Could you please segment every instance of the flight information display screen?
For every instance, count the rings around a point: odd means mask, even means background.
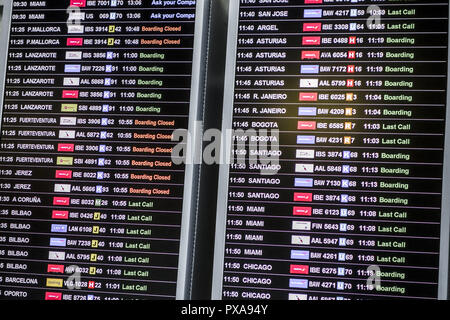
[[[441,231],[444,146],[446,121],[448,36],[448,2],[439,1],[291,0],[241,0],[233,2],[228,63],[228,112],[225,126],[248,133],[234,135],[235,146],[229,151],[234,161],[222,167],[221,176],[223,186],[219,203],[218,241],[216,245],[216,274],[214,294],[220,299],[338,300],[355,299],[438,299],[440,265],[441,237],[449,233]],[[251,162],[252,156],[278,157],[278,163]],[[249,148],[264,142],[273,149]],[[244,150],[238,148],[239,142],[249,144]]]
[[[188,128],[190,109],[196,1],[104,0],[61,0],[57,1],[13,1],[2,113],[0,155],[0,299],[91,300],[116,299],[172,299],[176,297],[181,236],[185,165],[174,165],[171,157],[173,129]]]

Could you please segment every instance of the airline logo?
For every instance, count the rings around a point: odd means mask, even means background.
[[[55,184],[54,188],[54,192],[65,193],[70,193],[71,189],[71,185],[69,184]]]
[[[61,117],[60,120],[60,125],[71,126],[75,126],[77,118],[75,117]]]
[[[311,216],[312,214],[312,208],[310,207],[301,207],[295,206],[293,209],[293,215],[298,216]]]
[[[315,157],[315,151],[310,149],[297,149],[296,152],[296,158],[301,159],[314,159]]]
[[[65,56],[66,60],[81,60],[82,58],[82,52],[80,51],[67,51]]]
[[[49,260],[61,260],[61,261],[65,260],[65,252],[55,251],[49,251]]]
[[[68,25],[68,33],[71,34],[83,34],[84,32],[84,26],[82,25]]]
[[[58,152],[73,152],[74,150],[74,146],[76,145],[72,144],[58,144]]]
[[[303,17],[306,18],[321,18],[322,16],[322,9],[306,9],[305,8]]]
[[[47,268],[47,272],[50,273],[64,273],[64,265],[59,265],[49,264]]]
[[[86,7],[86,0],[71,0],[70,2],[70,6],[81,7]]]
[[[304,60],[316,60],[320,59],[320,51],[309,51],[303,50],[301,55],[301,59]]]
[[[297,136],[297,144],[315,144],[315,136]]]
[[[298,121],[298,124],[297,129],[300,130],[316,130],[316,121]]]
[[[296,193],[298,192],[294,193],[294,201],[297,202],[312,202],[313,193]]]
[[[300,79],[300,88],[318,88],[319,84],[319,80],[317,79]]]
[[[49,287],[55,287],[62,288],[63,284],[63,279],[46,278],[46,286]]]
[[[81,71],[81,65],[65,65],[65,67],[64,72],[67,73],[80,73]]]
[[[314,181],[312,178],[295,178],[295,187],[313,187]]]
[[[291,259],[298,260],[309,260],[310,258],[310,252],[306,250],[291,250]]]
[[[70,198],[68,197],[54,197],[53,200],[53,205],[58,206],[69,206],[70,204]]]
[[[57,301],[62,300],[62,295],[61,293],[47,292],[45,294],[45,300],[46,300],[53,301],[51,300]]]
[[[317,46],[321,44],[321,37],[319,36],[315,37],[309,36],[304,36],[302,39],[302,45],[307,46]]]
[[[74,139],[75,137],[76,131],[74,130],[60,130],[59,133],[59,138],[62,139]]]
[[[67,243],[67,239],[65,238],[50,238],[50,246],[63,247],[65,247]]]
[[[290,273],[293,274],[302,274],[306,275],[309,274],[309,266],[305,265],[290,265]]]
[[[289,282],[289,287],[292,288],[304,288],[302,289],[308,288],[308,280],[306,279],[290,279]]]
[[[57,224],[52,224],[51,227],[51,232],[58,233],[67,233],[68,227],[67,225]]]
[[[78,105],[76,104],[62,104],[61,107],[61,112],[77,112]]]
[[[303,32],[318,32],[322,31],[322,23],[304,23],[303,26]]]
[[[57,179],[71,179],[72,177],[72,171],[70,170],[56,170],[55,177]]]
[[[79,97],[79,91],[77,90],[63,90],[62,97],[64,99],[78,99]]]
[[[288,300],[293,301],[304,301],[308,300],[308,298],[307,294],[289,293],[289,295]],[[311,0],[304,0],[307,1],[313,1]],[[316,1],[320,1],[322,0],[318,0]]]
[[[67,38],[67,46],[83,46],[83,38]]]
[[[68,19],[69,21],[72,20],[85,20],[85,12],[71,11],[70,10]]]
[[[310,245],[310,236],[293,235],[291,238],[291,244],[296,245]]]
[[[299,101],[317,101],[318,97],[318,93],[308,93],[302,92],[300,93],[299,94]]]
[[[69,217],[69,212],[67,211],[63,211],[53,210],[52,213],[52,219],[56,219],[67,220]]]
[[[316,116],[317,114],[317,108],[315,107],[299,107],[298,110],[298,116]]]
[[[70,166],[73,165],[73,157],[58,157],[57,160],[57,165],[66,165]]]
[[[303,3],[308,4],[322,4],[322,0],[305,0],[305,2]]]
[[[319,65],[302,65],[300,71],[301,74],[318,74],[319,72]]]
[[[311,230],[311,222],[309,221],[293,221],[292,224],[292,229],[295,230],[303,231],[307,231]]]
[[[64,77],[63,84],[65,86],[79,86],[80,84],[80,78],[71,77],[71,78],[66,77],[65,79]]]
[[[304,164],[300,163],[295,165],[295,172],[298,173],[313,173],[314,171],[314,164]]]

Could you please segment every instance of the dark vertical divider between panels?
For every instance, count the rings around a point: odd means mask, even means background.
[[[214,246],[218,177],[219,165],[215,164],[209,165],[203,163],[199,168],[199,196],[196,205],[196,215],[192,256],[193,260],[192,265],[191,292],[187,295],[188,299],[210,299],[211,292]],[[204,131],[211,129],[220,129],[223,109],[223,97],[226,47],[227,41],[228,9],[229,5],[229,0],[211,0],[208,41],[206,65],[204,100],[203,127]],[[203,149],[208,143],[203,142]]]

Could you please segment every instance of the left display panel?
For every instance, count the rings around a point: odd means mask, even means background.
[[[102,0],[0,1],[2,14],[1,53],[5,57],[0,61],[2,90],[1,105],[0,177],[0,299],[67,300],[162,299],[185,299],[190,223],[192,214],[189,210],[192,194],[192,170],[186,165],[176,165],[171,153],[175,143],[172,139],[174,129],[188,129],[198,117],[197,80],[199,67],[195,61],[200,54],[204,1]]]

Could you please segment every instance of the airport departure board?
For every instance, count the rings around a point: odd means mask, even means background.
[[[228,53],[228,72],[225,123],[234,129],[234,147],[229,151],[232,161],[221,169],[222,187],[220,191],[218,233],[225,227],[216,249],[215,297],[221,299],[329,300],[366,299],[438,299],[440,263],[441,237],[446,237],[448,230],[441,232],[444,146],[446,121],[448,36],[448,2],[434,1],[298,0],[233,0]],[[246,149],[237,147],[246,142]],[[254,147],[265,144],[267,148]]]
[[[173,146],[172,133],[175,129],[188,128],[190,111],[196,0],[138,0],[48,0],[44,1],[12,1],[11,23],[9,39],[1,39],[3,47],[8,43],[0,148],[0,299],[69,300],[170,299],[176,298],[182,228],[182,214],[185,177],[185,165],[174,165],[171,156]]]

